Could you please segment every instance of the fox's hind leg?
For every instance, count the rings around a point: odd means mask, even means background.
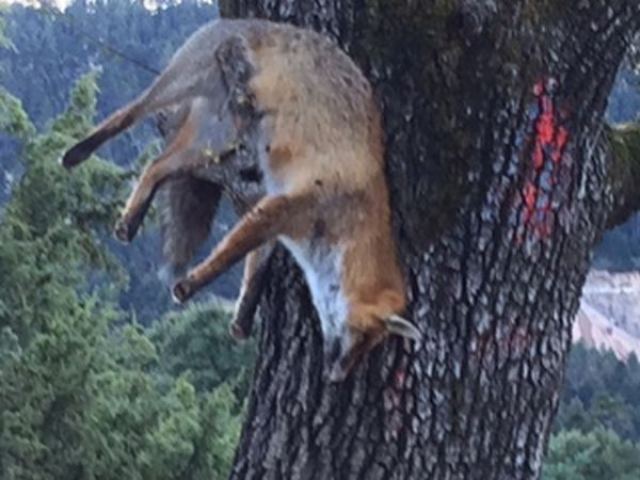
[[[160,156],[153,160],[151,164],[146,167],[137,184],[127,201],[124,209],[114,231],[116,238],[123,242],[128,242],[132,240],[149,208],[156,191],[163,181],[179,171],[189,164],[189,159],[195,155],[191,148],[194,138],[194,127],[188,116],[171,143]]]
[[[203,168],[211,168],[220,163],[235,152],[237,139],[240,133],[235,123],[235,117],[225,110],[219,112],[214,101],[204,97],[198,97],[193,99],[183,113],[184,119],[172,137],[170,143],[163,153],[146,168],[126,205],[116,229],[116,238],[126,242],[134,237],[158,187],[167,179],[178,174],[188,173]]]
[[[205,87],[214,88],[217,94],[224,98],[225,88],[219,73],[217,65],[212,65],[210,69],[204,68],[198,63],[186,58],[173,59],[169,67],[158,76],[151,86],[137,98],[109,116],[102,122],[85,138],[70,148],[64,155],[61,161],[64,167],[70,169],[83,162],[100,146],[148,115],[164,108],[179,105],[187,105],[195,98],[204,94]]]
[[[140,103],[136,101],[129,104],[111,115],[98,126],[94,130],[89,136],[76,144],[64,154],[61,163],[65,168],[70,169],[81,163],[85,160],[99,147],[109,139],[126,129],[138,120],[143,113],[143,109]]]
[[[167,179],[178,174],[185,174],[201,168],[210,167],[222,162],[227,155],[233,154],[238,133],[234,126],[232,116],[225,112],[222,117],[218,117],[207,100],[201,98],[193,101],[187,114],[165,151],[145,169],[136,187],[129,197],[115,232],[116,237],[124,242],[130,241],[135,235],[148,209],[158,187]]]

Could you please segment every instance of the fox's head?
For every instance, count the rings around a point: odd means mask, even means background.
[[[373,349],[390,335],[396,335],[416,341],[419,341],[421,335],[419,330],[405,319],[397,315],[391,315],[382,319],[375,317],[364,325],[353,323],[345,323],[342,329],[335,335],[325,333],[324,348],[325,362],[329,380],[333,382],[343,381],[355,365],[359,363],[365,355]]]

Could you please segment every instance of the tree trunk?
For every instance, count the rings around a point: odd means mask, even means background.
[[[245,425],[231,477],[235,479],[537,479],[551,423],[556,412],[574,316],[594,244],[609,222],[615,191],[610,180],[608,136],[603,134],[603,114],[611,87],[629,41],[640,25],[640,7],[636,0],[314,0],[230,0],[222,4],[224,13],[234,16],[261,16],[311,27],[333,36],[363,68],[379,95],[385,121],[388,169],[397,236],[410,290],[411,305],[407,316],[422,330],[424,341],[416,347],[394,338],[373,352],[343,384],[328,384],[322,380],[322,346],[320,328],[301,274],[283,250],[271,263],[272,279],[261,305],[260,352]]]

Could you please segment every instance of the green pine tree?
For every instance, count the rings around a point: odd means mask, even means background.
[[[15,187],[0,222],[0,450],[0,476],[3,480],[132,479],[214,479],[226,477],[239,431],[238,401],[226,379],[237,385],[232,368],[213,375],[203,374],[198,391],[178,366],[196,365],[197,361],[188,357],[194,352],[173,350],[165,360],[151,338],[115,307],[115,298],[126,279],[102,241],[123,194],[120,186],[127,174],[95,157],[69,175],[56,161],[65,148],[91,128],[96,102],[96,73],[89,73],[76,82],[68,108],[38,134],[17,101],[8,94],[0,98],[0,111],[12,112],[1,128],[22,139],[23,175]],[[181,343],[188,335],[183,330],[174,340],[168,329],[156,339],[161,349]]]
[[[614,432],[599,428],[587,434],[572,430],[560,432],[551,439],[542,477],[543,480],[637,480],[640,476],[640,446],[631,442],[621,440]]]

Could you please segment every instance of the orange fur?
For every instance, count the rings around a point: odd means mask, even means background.
[[[406,307],[405,287],[393,240],[388,190],[384,172],[384,152],[380,115],[369,83],[348,56],[327,39],[315,33],[290,26],[257,20],[222,20],[202,28],[177,53],[167,69],[143,96],[111,118],[87,139],[65,156],[70,166],[79,163],[97,145],[135,121],[138,116],[165,106],[188,106],[188,114],[170,147],[144,174],[122,217],[128,238],[132,236],[158,184],[178,171],[196,173],[210,164],[198,149],[206,140],[209,118],[216,117],[215,127],[234,125],[237,138],[258,121],[260,135],[252,137],[265,152],[258,158],[265,178],[266,194],[241,220],[205,260],[174,286],[174,296],[182,302],[251,251],[277,238],[291,251],[304,270],[322,323],[325,341],[342,341],[335,378],[342,378],[357,360],[391,332],[415,338],[419,332],[398,316]],[[241,114],[248,100],[257,115],[249,119]],[[238,99],[228,112],[221,95]],[[250,264],[245,271],[249,277],[258,270]],[[226,140],[217,139],[218,154]]]

